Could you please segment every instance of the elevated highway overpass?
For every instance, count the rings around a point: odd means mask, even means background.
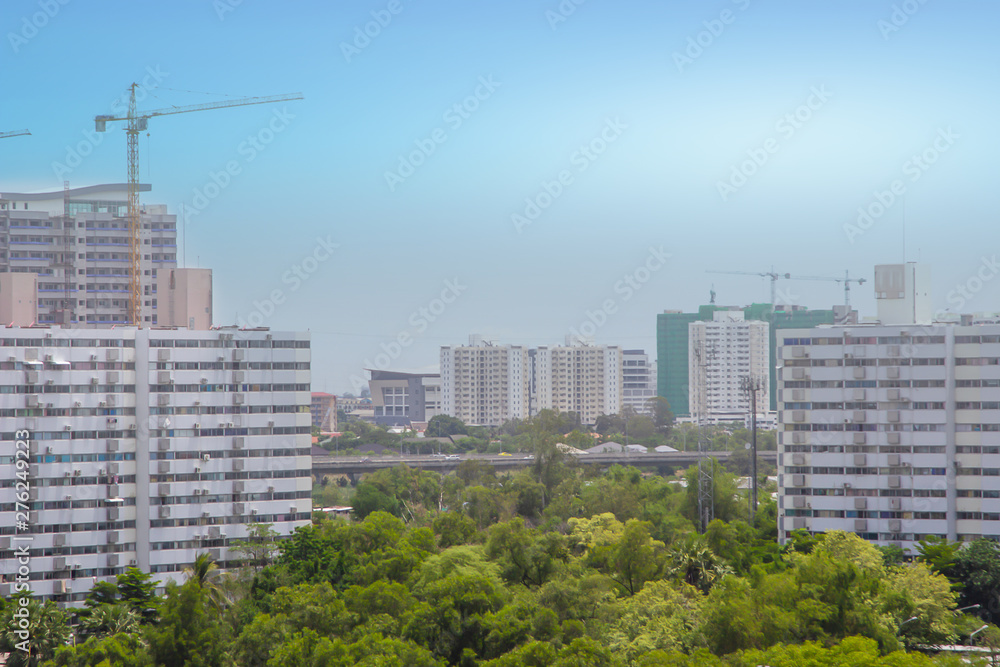
[[[372,457],[314,456],[312,465],[313,475],[358,475],[396,466],[402,463],[410,467],[447,473],[455,469],[464,460],[475,460],[490,464],[497,470],[521,468],[532,465],[535,457],[521,453],[505,456],[490,454],[465,454],[448,457],[428,455],[413,455]],[[676,468],[685,468],[697,463],[699,456],[698,452],[641,453],[629,452],[574,455],[580,463],[607,466],[615,464],[640,467],[653,467],[670,466]],[[776,451],[758,451],[758,461],[776,463]],[[722,463],[726,462],[732,453],[728,451],[714,451],[707,454]]]

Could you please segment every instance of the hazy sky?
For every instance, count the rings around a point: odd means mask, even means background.
[[[186,265],[214,268],[216,321],[313,332],[315,390],[350,391],[350,377],[381,353],[395,371],[434,368],[440,345],[463,343],[470,332],[517,344],[553,344],[594,319],[595,340],[655,352],[655,314],[665,309],[691,310],[706,302],[713,283],[721,304],[767,301],[770,283],[758,277],[708,275],[707,270],[769,271],[815,276],[872,275],[873,264],[903,260],[903,213],[906,221],[905,258],[933,264],[935,307],[995,312],[1000,291],[993,259],[1000,245],[997,129],[1000,3],[956,0],[664,1],[614,0],[486,1],[386,0],[273,2],[261,0],[4,0],[0,5],[0,131],[29,127],[34,135],[0,141],[0,191],[37,191],[126,180],[125,135],[117,123],[105,135],[92,135],[93,115],[120,111],[128,84],[143,83],[141,110],[301,91],[305,100],[153,118],[140,144],[142,178],[154,188],[142,201],[168,204],[186,230]],[[843,302],[843,289],[834,282],[781,281],[781,299],[815,308]],[[874,314],[870,283],[851,292],[863,314]]]

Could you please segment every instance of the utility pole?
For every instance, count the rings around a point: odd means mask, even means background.
[[[754,521],[758,500],[757,442],[757,393],[765,389],[765,382],[760,378],[753,378],[749,376],[743,376],[740,380],[741,389],[747,392],[750,404],[752,437],[751,446],[751,480],[749,498],[749,514],[750,524]]]
[[[700,400],[695,403],[698,407],[696,418],[698,430],[698,510],[700,521],[700,531],[703,535],[714,517],[714,462],[709,456],[709,439],[704,432],[703,425],[705,415],[701,405],[702,401]],[[701,377],[695,379],[699,384],[698,388],[699,394],[705,391],[707,400],[707,379],[708,369],[717,354],[713,346],[707,350],[700,344],[694,348],[696,367],[703,369]]]

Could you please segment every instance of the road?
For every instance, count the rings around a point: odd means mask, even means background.
[[[395,466],[402,463],[415,468],[448,472],[464,460],[476,460],[485,462],[497,469],[519,468],[531,465],[535,457],[522,454],[504,456],[489,454],[463,454],[458,460],[428,455],[411,455],[400,457],[353,457],[314,456],[312,468],[314,475],[361,474]],[[577,455],[580,462],[605,466],[615,464],[639,466],[671,466],[677,468],[685,468],[698,462],[698,452],[644,453],[631,453],[610,453]],[[757,456],[761,462],[777,463],[776,451],[760,451]],[[723,463],[727,461],[731,453],[727,451],[710,452],[708,454]]]

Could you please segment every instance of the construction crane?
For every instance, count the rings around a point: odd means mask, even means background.
[[[130,283],[131,302],[129,307],[130,323],[141,328],[141,312],[140,229],[138,136],[140,132],[147,130],[149,118],[159,116],[232,107],[270,103],[303,99],[300,93],[266,97],[252,97],[195,105],[169,108],[145,112],[137,112],[135,95],[138,84],[134,83],[130,85],[130,96],[128,114],[123,116],[99,115],[95,117],[96,132],[104,132],[108,122],[127,121],[128,195],[127,207],[128,215]]]
[[[776,301],[776,281],[779,279],[791,279],[790,273],[775,273],[772,266],[772,271],[768,272],[755,272],[733,271],[707,271],[707,273],[724,274],[751,275],[765,277],[769,277],[771,281],[771,304],[774,305]]]
[[[25,129],[23,130],[12,131],[6,132],[0,132],[0,138],[6,138],[27,135],[31,134],[29,130]]]
[[[845,291],[845,306],[850,307],[850,286],[852,282],[856,282],[859,286],[868,281],[864,278],[850,278],[849,271],[845,270],[845,278],[805,276],[800,276],[793,278],[799,280],[811,280],[843,282]]]

